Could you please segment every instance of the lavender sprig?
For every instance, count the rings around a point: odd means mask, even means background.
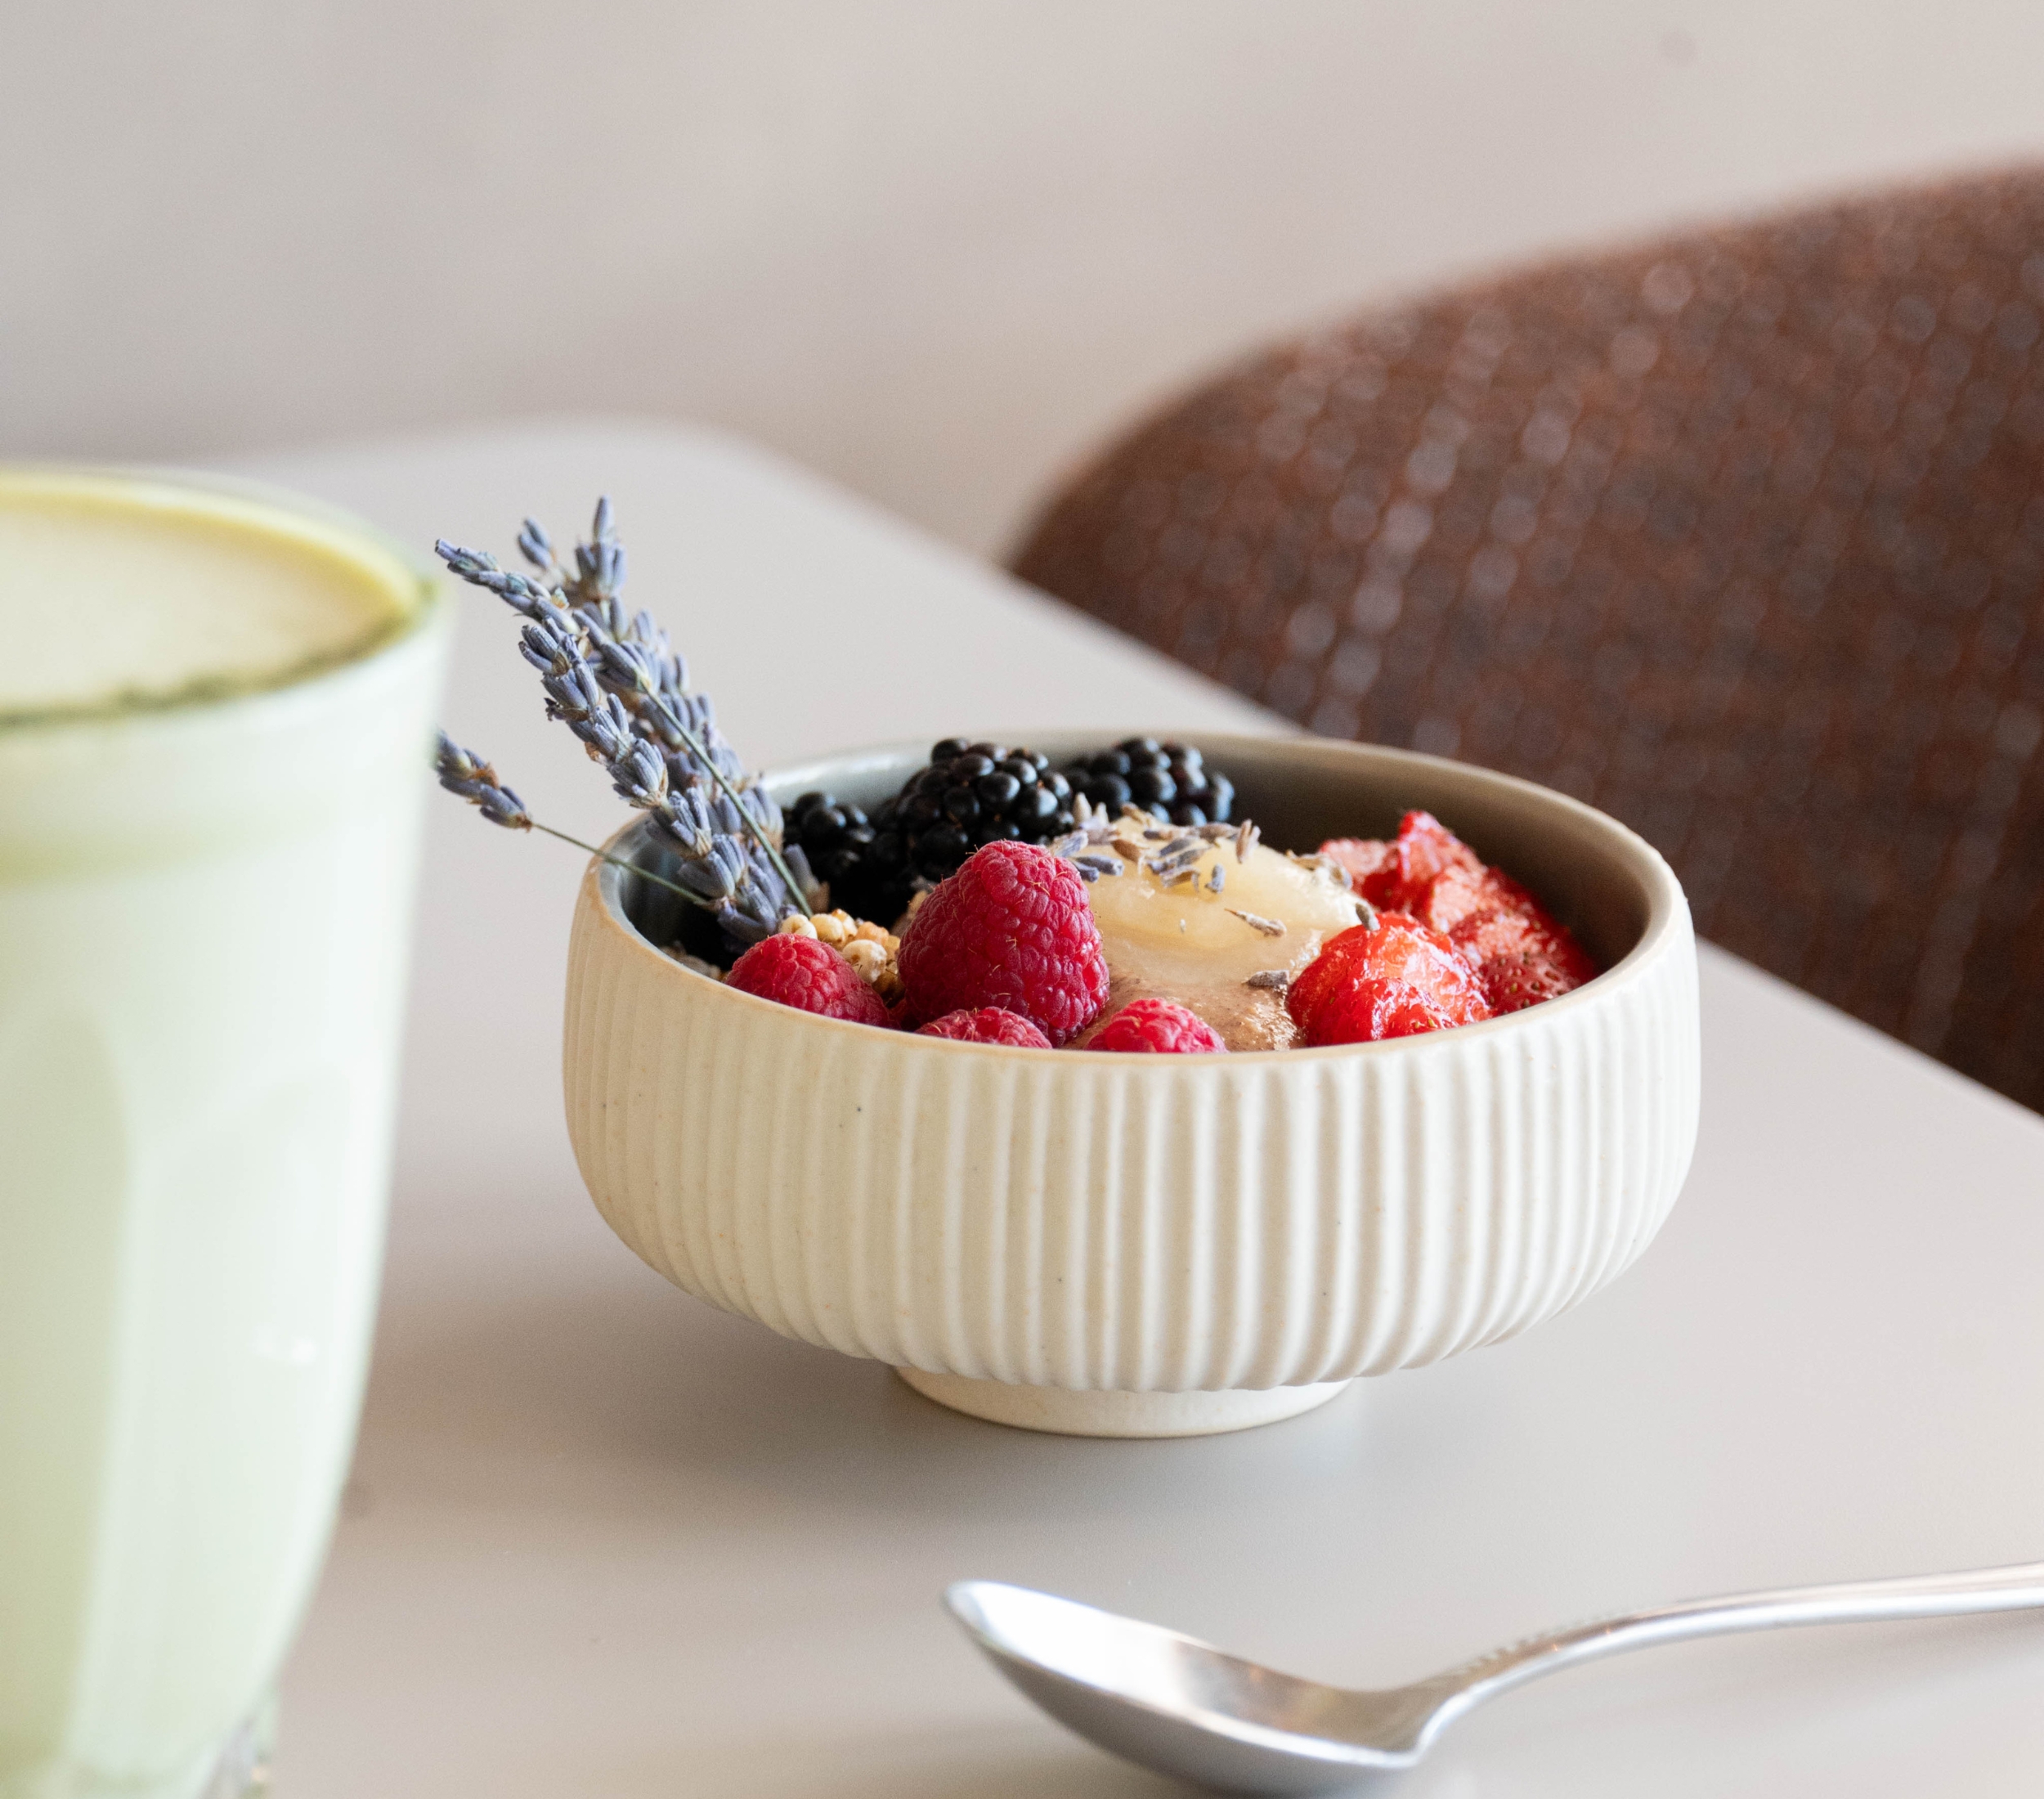
[[[543,525],[527,518],[517,538],[520,552],[540,579],[500,568],[491,556],[442,541],[435,547],[454,575],[500,597],[524,618],[519,650],[540,675],[549,716],[565,723],[592,758],[604,766],[621,797],[652,815],[657,832],[680,853],[679,878],[719,913],[728,935],[742,944],[771,933],[782,917],[810,910],[815,883],[800,848],[781,846],[781,813],[716,730],[708,697],[688,689],[685,665],[649,612],[626,614],[620,596],[626,563],[607,498],[598,502],[589,541],[576,545],[565,568]]]
[[[541,832],[675,892],[684,900],[704,909],[718,909],[691,890],[535,819],[513,791],[501,785],[492,765],[455,743],[442,731],[439,734],[435,766],[441,786],[476,805],[487,820],[509,829]]]
[[[441,786],[477,805],[486,819],[506,828],[531,830],[535,822],[515,792],[503,785],[492,765],[455,743],[443,731],[439,734],[435,765]]]
[[[619,698],[640,730],[661,738],[670,751],[684,751],[725,791],[785,885],[799,895],[809,884],[796,880],[772,839],[782,828],[778,810],[746,773],[737,756],[716,733],[708,697],[687,691],[685,666],[649,613],[643,611],[626,620],[616,592],[625,568],[623,550],[616,542],[607,498],[597,508],[591,543],[576,546],[576,572],[549,588],[499,568],[492,557],[441,541],[435,547],[455,575],[497,594],[534,623],[559,636],[559,648],[572,661],[585,662],[597,684]],[[520,532],[521,550],[545,573],[558,573],[550,540],[541,526],[528,518]],[[552,646],[533,645],[528,638],[527,657],[544,674],[562,675]],[[589,709],[586,693],[578,704],[550,690],[549,714],[575,720]]]

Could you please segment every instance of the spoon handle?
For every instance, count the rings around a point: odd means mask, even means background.
[[[1648,1647],[1719,1635],[1818,1624],[1904,1620],[2044,1607],[2044,1562],[1956,1572],[1778,1590],[1688,1601],[1597,1619],[1513,1644],[1423,1684],[1442,1695],[1434,1727],[1493,1695],[1526,1681],[1590,1660]]]

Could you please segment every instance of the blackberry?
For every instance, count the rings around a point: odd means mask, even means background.
[[[784,841],[800,847],[814,874],[831,886],[835,904],[840,891],[857,888],[859,869],[875,839],[875,831],[865,812],[856,805],[841,802],[828,792],[809,792],[800,795],[784,813]]]
[[[1112,813],[1130,802],[1184,826],[1230,823],[1234,798],[1233,784],[1223,773],[1206,769],[1203,752],[1195,746],[1145,738],[1127,738],[1108,749],[1080,756],[1062,771],[1073,790]]]
[[[1048,756],[996,743],[948,738],[933,746],[930,764],[908,779],[898,794],[874,808],[863,841],[840,853],[831,875],[833,903],[876,922],[889,922],[905,908],[919,881],[934,885],[955,872],[975,848],[995,841],[1047,841],[1072,829],[1071,787],[1066,776],[1051,770]]]

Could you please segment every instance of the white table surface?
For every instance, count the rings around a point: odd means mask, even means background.
[[[448,800],[433,808],[386,1298],[358,1457],[330,1562],[285,1682],[280,1799],[1129,1799],[1177,1789],[1102,1756],[1037,1715],[970,1650],[935,1603],[946,1581],[975,1574],[1037,1584],[1170,1623],[1287,1668],[1361,1685],[1401,1681],[1525,1631],[1594,1611],[1724,1589],[2044,1558],[2044,1122],[1715,952],[1704,954],[1705,1099],[1696,1170],[1659,1242],[1607,1294],[1518,1341],[1357,1387],[1304,1419],[1228,1438],[1139,1444],[1051,1439],[965,1420],[914,1397],[880,1366],[791,1343],[670,1290],[607,1232],[580,1187],[559,1116],[557,1034],[575,855],[492,829]],[[1255,729],[1252,709],[798,472],[732,442],[675,431],[594,426],[540,428],[249,462],[244,469],[351,505],[423,549],[437,532],[507,552],[523,509],[568,536],[600,487],[616,496],[639,601],[659,611],[755,765],[872,738],[1095,723]],[[1793,1632],[1659,1651],[1539,1685],[1474,1716],[1402,1789],[1423,1796],[2032,1796],[2044,1774],[2044,1618]],[[597,832],[618,815],[601,779],[539,710],[506,616],[471,594],[445,718],[553,821]]]

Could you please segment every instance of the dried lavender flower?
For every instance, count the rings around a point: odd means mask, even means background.
[[[684,899],[698,905],[704,904],[698,895],[662,877],[533,819],[513,792],[502,785],[493,766],[473,752],[458,746],[442,731],[439,733],[435,761],[440,785],[477,805],[486,819],[508,828],[544,832],[679,894]]]
[[[443,731],[438,734],[435,766],[441,787],[475,804],[486,819],[509,829],[531,830],[534,821],[515,793],[502,784],[492,765],[458,745]]]
[[[1228,907],[1223,908],[1243,921],[1260,935],[1274,937],[1285,935],[1287,927],[1282,921],[1273,920],[1238,908]]]
[[[718,911],[727,936],[741,946],[770,932],[784,917],[808,914],[817,884],[800,850],[783,850],[781,812],[717,731],[709,698],[688,689],[686,666],[650,612],[626,614],[620,597],[626,563],[607,496],[597,504],[589,541],[576,545],[565,568],[545,527],[528,517],[518,533],[518,550],[545,581],[500,568],[491,555],[441,541],[435,548],[454,575],[500,597],[524,618],[519,653],[540,675],[548,717],[564,723],[592,758],[604,766],[619,796],[651,814],[660,838],[679,853],[680,889]]]
[[[552,542],[544,527],[529,516],[522,521],[517,541],[520,550],[528,562],[544,574],[557,573]]]

